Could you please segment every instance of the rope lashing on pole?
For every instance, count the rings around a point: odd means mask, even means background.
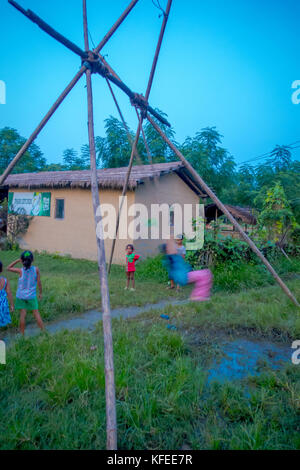
[[[100,75],[104,78],[109,80],[125,92],[129,98],[132,105],[140,108],[145,117],[148,112],[158,119],[161,123],[171,127],[170,123],[154,109],[150,106],[146,98],[141,94],[132,91],[124,82],[119,80],[116,76],[111,74],[109,70],[102,62],[99,56],[98,56],[92,51],[88,51],[88,57],[82,60],[82,64],[90,69],[92,73],[96,73]]]

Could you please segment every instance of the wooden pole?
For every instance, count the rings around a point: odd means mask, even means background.
[[[133,144],[133,140],[126,122],[115,95],[111,85],[108,79],[106,79],[107,84],[112,96],[113,100],[115,104],[120,117],[124,128],[126,132],[128,141],[129,141],[131,148]],[[142,160],[141,159],[137,149],[136,148],[135,155],[135,156],[140,163],[142,164]]]
[[[143,125],[141,130],[145,146],[148,158],[149,163],[152,165],[153,163],[152,157],[148,143],[146,137],[143,127]]]
[[[109,274],[110,274],[113,257],[116,241],[119,228],[121,213],[125,198],[127,192],[127,188],[130,175],[133,163],[133,158],[136,151],[136,149],[140,134],[142,125],[142,117],[140,117],[137,130],[134,141],[132,147],[131,154],[123,187],[120,206],[118,212],[116,223],[115,236],[112,241],[112,245],[109,262],[108,273]]]
[[[103,64],[107,69],[109,72],[109,76],[105,77],[108,84],[111,90],[110,79],[112,82],[115,78],[115,84],[124,91],[131,100],[134,99],[135,95],[124,83],[114,70],[101,54],[98,54]],[[148,104],[147,109],[147,111],[151,113],[154,116],[161,122],[169,127],[171,127],[170,123],[158,113]],[[115,97],[114,96],[114,101],[116,101]],[[117,103],[117,108],[119,108],[118,104]]]
[[[109,292],[106,268],[105,252],[101,214],[101,210],[97,177],[95,141],[94,130],[93,101],[91,75],[91,71],[87,68],[86,72],[88,111],[88,125],[91,173],[91,186],[95,224],[95,228],[98,235],[96,237],[100,285],[101,289],[102,310],[104,345],[105,377],[106,409],[107,448],[107,450],[117,450],[117,429],[116,410],[115,389],[114,372],[113,349]],[[85,49],[88,50],[88,35],[86,5],[86,0],[83,0],[84,37],[85,39]]]
[[[39,134],[46,124],[63,101],[84,73],[86,69],[83,65],[79,71],[73,79],[64,90],[48,112],[28,139],[24,144],[10,163],[0,178],[0,186],[2,185],[7,177],[11,172],[20,159],[30,146]]]
[[[35,23],[45,32],[62,44],[84,59],[88,56],[87,51],[83,51],[75,44],[64,36],[58,32],[43,20],[31,10],[26,10],[19,5],[15,0],[8,0],[8,2],[29,19]],[[108,41],[136,4],[139,0],[132,0],[126,9],[107,33],[99,44],[94,51],[97,55],[100,51]]]
[[[29,19],[36,24],[45,32],[62,44],[73,52],[78,55],[82,58],[87,58],[88,54],[71,41],[61,34],[54,29],[44,21],[37,15],[32,11],[23,9],[18,3],[13,0],[8,0],[8,2],[18,10]]]
[[[163,124],[169,127],[171,127],[170,123],[153,108],[149,104],[149,103],[138,94],[132,91],[124,82],[119,80],[116,75],[111,74],[107,68],[99,61],[95,61],[93,65],[94,65],[94,72],[109,80],[121,89],[130,99],[133,102],[139,107],[140,107],[152,114],[155,117]]]
[[[256,254],[263,263],[279,285],[285,293],[296,306],[300,307],[299,303],[286,285],[278,275],[274,269],[268,261],[259,250],[254,243],[243,230],[239,224],[224,205],[194,169],[179,150],[177,148],[170,140],[155,122],[148,114],[147,116],[148,120],[163,139],[177,156],[199,184],[216,204],[219,208],[226,216],[232,223],[236,229],[247,243],[255,254]]]
[[[128,6],[106,35],[96,48],[94,51],[97,55],[100,51],[109,40],[114,33],[125,19],[134,7],[137,4],[138,0],[132,0]]]
[[[2,185],[7,177],[11,172],[20,159],[28,149],[37,137],[46,124],[59,106],[87,69],[84,65],[83,65],[73,79],[61,94],[54,104],[22,147],[10,163],[0,178],[0,186]],[[108,41],[136,4],[139,0],[132,0],[127,8],[107,33],[94,51],[98,55],[100,51]],[[28,16],[26,11],[21,7],[13,0],[9,2],[22,13],[26,16]]]
[[[159,54],[161,47],[162,42],[165,31],[166,26],[168,19],[172,3],[172,0],[168,0],[168,5],[167,3],[166,11],[164,14],[164,18],[162,24],[158,41],[152,66],[149,79],[147,88],[145,96],[147,100],[148,100],[150,93],[157,64]]]
[[[116,225],[115,236],[113,240],[112,245],[109,262],[108,273],[110,273],[116,241],[118,233],[120,218],[125,196],[126,195],[128,183],[133,163],[133,159],[135,154],[142,127],[144,116],[143,118],[143,113],[140,113],[136,135],[132,146],[132,150],[127,171],[123,187],[121,203],[118,212]],[[169,14],[172,2],[172,0],[168,0],[167,8],[164,16],[156,49],[151,69],[146,91],[145,98],[147,103],[150,93],[157,64],[159,54]],[[152,111],[151,109],[152,114],[154,114]]]

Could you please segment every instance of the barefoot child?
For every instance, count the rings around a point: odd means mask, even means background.
[[[0,279],[0,327],[4,327],[11,323],[10,311],[12,312],[14,311],[14,307],[12,295],[9,282],[5,277],[1,276]],[[3,269],[3,265],[0,260],[0,272],[2,273]],[[10,309],[8,308],[10,304]]]
[[[192,271],[188,263],[186,263],[182,256],[178,253],[176,245],[173,239],[170,239],[167,244],[162,246],[162,251],[165,255],[165,264],[169,273],[169,277],[173,279],[176,284],[183,285],[190,283],[194,283],[194,287],[189,300],[202,301],[209,300],[210,296],[210,292],[212,285],[212,272],[208,269],[196,271]]]
[[[32,310],[37,323],[40,329],[44,331],[44,325],[38,310],[38,302],[36,292],[37,285],[39,289],[39,299],[42,299],[42,287],[39,268],[35,266],[32,266],[33,259],[33,255],[30,251],[26,251],[21,254],[21,258],[15,261],[8,266],[8,271],[16,273],[19,275],[15,309],[20,311],[20,331],[24,336],[25,328],[25,321],[27,310]],[[13,267],[20,262],[24,265],[21,269]]]
[[[126,268],[127,284],[124,290],[128,290],[130,285],[130,279],[132,283],[132,286],[130,290],[133,291],[135,290],[135,283],[134,274],[136,269],[135,267],[135,263],[140,257],[141,256],[134,253],[134,248],[132,244],[130,244],[126,246]]]

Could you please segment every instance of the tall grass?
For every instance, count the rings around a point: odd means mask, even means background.
[[[213,345],[208,342],[191,349],[188,339],[179,332],[167,330],[163,320],[151,321],[151,316],[141,320],[123,321],[113,321],[119,449],[178,449],[189,447],[195,449],[300,449],[299,430],[299,418],[300,368],[294,365],[277,374],[266,369],[264,375],[241,382],[206,385],[206,371],[200,358],[213,354]],[[7,351],[7,366],[0,366],[0,449],[105,449],[105,400],[102,331],[92,332],[61,332],[53,336],[42,334],[38,337],[19,341]],[[223,315],[225,319],[228,313],[226,305]]]

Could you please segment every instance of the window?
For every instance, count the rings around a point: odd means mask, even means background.
[[[55,218],[58,219],[64,219],[64,199],[56,199],[55,204]]]

